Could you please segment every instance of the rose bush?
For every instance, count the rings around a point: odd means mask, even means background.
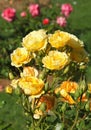
[[[89,60],[89,56],[84,47],[84,43],[78,38],[74,35],[70,33],[63,31],[57,30],[50,34],[47,30],[43,29],[39,29],[41,30],[34,30],[28,34],[24,37],[23,38],[21,44],[21,48],[18,48],[12,52],[10,56],[11,58],[11,65],[18,69],[18,73],[16,75],[18,76],[16,76],[12,72],[13,77],[10,77],[11,81],[10,85],[6,87],[6,92],[10,94],[11,93],[19,94],[21,102],[21,104],[28,118],[28,129],[31,130],[31,129],[35,130],[37,126],[38,130],[42,130],[46,128],[46,126],[48,130],[53,129],[57,129],[61,124],[62,129],[66,129],[70,128],[72,130],[77,128],[79,126],[82,130],[82,127],[80,126],[81,120],[84,116],[84,119],[89,118],[88,113],[91,109],[90,88],[88,83],[85,78],[85,71],[87,67]],[[69,120],[69,114],[72,114],[72,116]],[[81,115],[81,111],[84,111],[83,116]],[[77,54],[77,55],[73,54],[73,52]],[[53,126],[52,123],[56,123]],[[29,53],[24,53],[27,51]],[[88,104],[88,109],[87,107]]]
[[[23,10],[16,10],[16,15],[13,21],[9,22],[2,17],[0,20],[0,31],[1,29],[0,38],[0,78],[3,75],[10,78],[11,82],[6,88],[5,90],[7,93],[2,92],[4,89],[2,85],[0,87],[0,129],[25,130],[40,130],[65,129],[76,130],[80,129],[91,130],[91,125],[90,121],[91,115],[91,80],[90,76],[91,74],[91,63],[88,63],[90,56],[85,49],[91,50],[90,43],[90,14],[89,8],[91,2],[89,0],[85,5],[83,1],[71,1],[72,11],[73,11],[71,16],[70,9],[65,9],[64,14],[62,13],[61,6],[65,2],[59,0],[59,4],[58,1],[51,1],[46,7],[38,4],[39,8],[37,12],[39,11],[39,14],[36,16],[32,16],[32,13],[29,12],[29,6],[24,4]],[[86,20],[81,19],[83,16],[88,19]],[[84,13],[84,8],[86,8],[87,13]],[[20,48],[25,48],[21,50],[17,51]],[[43,27],[42,31],[39,30]],[[65,19],[62,21],[64,19],[60,19],[60,17]],[[12,111],[10,110],[12,105]],[[59,19],[57,22],[57,17]],[[11,63],[12,60],[12,65],[10,65]],[[30,45],[32,48],[31,50]]]

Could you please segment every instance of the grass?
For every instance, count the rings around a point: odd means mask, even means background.
[[[27,130],[26,123],[26,118],[24,114],[23,108],[21,106],[19,102],[19,99],[17,95],[13,95],[13,96],[9,94],[7,94],[3,92],[1,93],[0,94],[0,130]]]

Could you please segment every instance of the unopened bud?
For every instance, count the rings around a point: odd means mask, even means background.
[[[69,69],[69,66],[67,66],[64,70],[63,74],[64,72],[64,74],[68,73]]]
[[[86,89],[87,88],[85,80],[82,80],[81,82],[80,80],[79,87],[80,94],[82,94]]]
[[[85,106],[86,111],[89,111],[90,109],[90,103],[88,101]]]
[[[13,73],[10,72],[9,74],[9,78],[10,80],[14,79],[14,77]]]
[[[46,109],[46,103],[41,103],[40,108],[38,108],[42,111],[45,111]]]
[[[15,94],[18,95],[22,94],[21,93],[20,88],[18,86],[15,90]]]
[[[48,81],[45,85],[45,91],[47,91],[49,86],[49,85]]]
[[[66,109],[66,103],[64,103],[61,108],[61,109],[63,113]]]

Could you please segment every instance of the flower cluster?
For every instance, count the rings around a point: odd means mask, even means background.
[[[60,26],[62,27],[66,27],[67,25],[67,19],[70,15],[73,10],[73,8],[71,4],[67,3],[63,4],[60,6],[60,16],[56,16],[55,22]],[[11,22],[15,19],[16,11],[14,8],[11,8],[9,7],[5,9],[1,14],[2,18],[9,22]],[[32,3],[34,4],[30,4],[28,8],[28,12],[32,17],[33,18],[40,16],[40,14],[42,14],[40,6],[38,3]],[[42,20],[42,24],[45,25],[46,25],[50,23],[50,19],[47,17],[46,17]],[[20,14],[21,17],[27,17],[27,11],[22,11]]]
[[[34,129],[37,126],[40,130],[41,128],[45,129],[46,126],[44,124],[51,116],[54,120],[58,119],[62,124],[62,120],[59,115],[63,114],[63,118],[65,118],[64,111],[67,109],[65,105],[71,109],[72,107],[75,111],[75,109],[79,103],[86,103],[88,102],[88,98],[87,93],[91,92],[90,91],[89,87],[87,88],[86,82],[83,75],[84,75],[87,64],[89,60],[88,54],[84,48],[84,43],[74,35],[64,31],[57,30],[52,34],[48,34],[47,30],[41,29],[40,30],[36,30],[31,32],[25,36],[22,40],[22,47],[20,47],[13,51],[11,55],[11,65],[15,67],[19,70],[19,76],[17,73],[17,77],[13,78],[10,85],[6,87],[6,92],[11,93],[13,91],[17,92],[21,95],[22,99],[22,104],[27,114],[28,113],[32,120],[31,119],[29,126],[30,130],[33,126]],[[57,127],[58,124],[54,124],[56,125],[55,126],[51,128]],[[52,126],[48,124],[47,124],[49,128]],[[41,121],[42,121],[42,125],[41,123],[37,124]],[[89,104],[89,109],[91,109],[90,106]],[[64,128],[66,127],[65,125]]]

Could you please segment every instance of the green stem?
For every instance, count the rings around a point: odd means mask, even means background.
[[[74,122],[71,128],[69,129],[72,130],[73,130],[77,122],[78,117],[79,113],[79,112],[78,108],[77,110]]]
[[[64,111],[62,114],[63,118],[61,119],[63,119],[63,123],[65,123],[65,121],[64,116],[65,118]]]
[[[41,72],[39,76],[39,78],[43,79],[41,80],[46,80],[47,75],[48,73],[48,71],[45,67]]]

